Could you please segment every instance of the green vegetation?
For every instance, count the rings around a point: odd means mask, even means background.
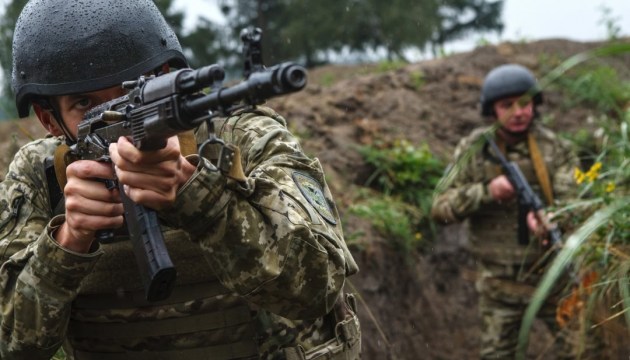
[[[480,37],[476,42],[476,47],[482,47],[487,46],[492,44],[490,40],[484,37]]]
[[[621,34],[621,27],[618,23],[621,21],[621,17],[617,16],[613,16],[611,8],[601,4],[600,9],[602,13],[602,16],[600,20],[600,24],[606,28],[607,36],[608,40],[616,40],[620,38]]]
[[[418,70],[419,71],[414,71],[410,73],[411,84],[416,91],[422,90],[420,89],[425,85],[426,81],[425,79],[425,75],[422,71]]]
[[[503,1],[498,1],[490,2],[482,0],[442,0],[437,13],[439,19],[437,28],[433,35],[431,43],[434,56],[444,55],[444,45],[446,42],[460,39],[471,33],[481,33],[496,32],[500,34],[504,26],[501,19],[501,15],[503,7]],[[462,20],[462,14],[472,14],[467,20]]]
[[[61,349],[59,349],[56,354],[55,354],[51,360],[65,360],[66,358],[66,356],[63,350]]]
[[[370,220],[375,229],[385,236],[391,239],[391,244],[404,254],[409,254],[420,246],[423,242],[423,236],[419,229],[419,225],[422,217],[417,208],[402,201],[398,198],[380,194],[371,194],[372,196],[358,202],[350,207],[350,213]]]
[[[569,107],[581,104],[593,107],[599,112],[604,113],[611,111],[619,113],[622,107],[630,97],[630,83],[619,81],[619,75],[616,70],[608,66],[595,65],[590,65],[580,67],[558,79],[556,84],[565,94],[564,98]]]
[[[580,154],[587,154],[587,168],[574,170],[574,178],[580,191],[579,199],[568,206],[555,212],[558,217],[569,217],[574,228],[546,273],[526,313],[519,337],[520,350],[519,358],[524,358],[525,348],[534,317],[551,288],[570,265],[580,282],[558,306],[558,312],[564,318],[580,317],[587,329],[589,324],[604,328],[611,322],[624,327],[626,337],[630,329],[630,283],[628,277],[630,266],[630,120],[630,81],[621,79],[614,70],[608,67],[584,62],[602,56],[611,56],[630,53],[630,45],[611,45],[586,54],[579,54],[560,64],[542,82],[550,85],[552,80],[574,104],[589,105],[600,114],[594,118],[598,128],[595,132],[578,132],[573,138],[580,148]],[[595,304],[602,305],[595,309],[584,304]],[[620,320],[625,318],[625,326]]]
[[[360,152],[369,166],[374,170],[364,184],[383,193],[380,197],[372,194],[369,200],[360,201],[351,209],[357,214],[372,220],[376,228],[381,231],[383,235],[395,237],[403,251],[409,251],[421,243],[420,239],[427,238],[426,234],[434,230],[434,225],[428,215],[430,211],[432,198],[432,192],[440,178],[445,165],[443,161],[434,156],[427,145],[423,144],[417,147],[405,140],[399,140],[390,144],[379,143],[361,148]]]
[[[330,73],[326,73],[321,77],[320,82],[321,86],[325,87],[329,87],[335,84],[337,81],[334,74]]]
[[[378,63],[377,68],[377,72],[384,73],[398,70],[399,69],[404,68],[407,64],[406,62],[399,60],[395,61],[383,61]]]
[[[380,144],[376,146],[367,146],[359,149],[368,164],[374,167],[374,171],[365,183],[366,186],[373,186],[381,190],[388,195],[400,196],[403,201],[416,205],[426,214],[430,208],[432,191],[442,174],[445,165],[443,161],[434,156],[426,143],[417,147],[405,140],[398,140],[391,144]]]

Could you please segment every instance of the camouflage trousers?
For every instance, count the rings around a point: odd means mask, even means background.
[[[485,264],[480,266],[479,276],[476,285],[479,296],[479,310],[482,323],[480,345],[480,359],[514,359],[518,342],[518,337],[524,314],[533,294],[539,279],[535,276],[527,281],[517,281],[518,268],[504,265],[491,265]],[[584,332],[585,325],[580,323],[581,319],[577,316],[561,328],[556,321],[556,310],[564,284],[559,284],[538,312],[537,317],[545,323],[552,335],[543,348],[553,352],[552,359],[602,359],[603,349],[601,335],[594,331]]]

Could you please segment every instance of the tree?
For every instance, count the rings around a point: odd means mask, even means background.
[[[371,27],[379,35],[378,42],[372,45],[375,47],[383,46],[386,50],[387,58],[391,60],[401,59],[406,61],[403,51],[409,48],[422,49],[430,39],[434,28],[437,24],[436,14],[439,7],[439,1],[426,1],[394,0],[392,4],[388,4],[377,0],[370,0],[374,9],[372,16],[376,19]]]
[[[0,20],[0,64],[3,76],[3,83],[1,89],[2,94],[13,94],[10,86],[12,63],[12,44],[14,28],[18,17],[27,0],[14,0],[8,3]],[[9,97],[3,96],[3,100],[1,105],[5,116],[13,118],[17,117],[17,111],[13,101],[8,101]]]
[[[457,39],[476,31],[501,31],[503,27],[500,17],[502,9],[502,0],[490,2],[486,0],[391,0],[387,2],[379,0],[321,0],[316,2],[305,0],[221,0],[221,7],[235,36],[245,26],[257,26],[263,29],[263,49],[270,49],[264,53],[265,64],[291,59],[303,61],[307,67],[327,62],[330,54],[346,50],[358,53],[384,53],[389,60],[405,60],[405,51],[411,49],[422,50],[429,44],[443,46],[446,42]]]
[[[249,27],[257,27],[263,30],[263,35],[261,40],[263,51],[263,63],[270,64],[277,62],[277,59],[287,59],[293,57],[292,46],[286,46],[278,35],[280,30],[278,25],[282,23],[286,16],[288,6],[279,0],[221,0],[220,4],[221,10],[231,26],[226,29],[225,33],[231,38],[238,39],[242,30]],[[230,45],[234,53],[238,52],[240,44],[236,42]],[[273,52],[268,50],[273,48]]]
[[[489,2],[485,0],[447,0],[442,3],[438,12],[438,24],[431,40],[433,54],[436,55],[438,50],[443,48],[444,44],[450,41],[460,39],[473,32],[491,32],[495,31],[500,34],[504,27],[501,17],[501,13],[503,8],[503,0]]]
[[[291,59],[302,60],[308,68],[326,62],[331,52],[338,52],[344,49],[360,52],[376,51],[384,48],[388,58],[404,58],[403,51],[408,47],[423,47],[430,38],[434,24],[436,5],[434,1],[393,0],[386,2],[375,0],[321,0],[316,2],[305,0],[266,1],[260,0],[222,0],[221,6],[235,34],[246,26],[257,26],[264,30],[263,49],[273,49],[273,54],[269,51],[264,54],[265,64]]]
[[[180,41],[190,65],[193,68],[198,68],[202,66],[214,63],[223,63],[221,64],[228,67],[234,62],[230,59],[234,56],[233,43],[230,39],[230,34],[205,17],[198,18],[198,24],[193,30],[188,33],[180,35]]]

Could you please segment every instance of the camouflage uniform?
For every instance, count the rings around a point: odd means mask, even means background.
[[[193,155],[187,158],[198,166],[195,174],[179,191],[173,209],[160,212],[166,244],[178,272],[176,288],[168,299],[154,303],[146,303],[130,242],[123,234],[110,243],[95,244],[88,254],[78,254],[58,246],[51,235],[64,221],[64,215],[55,216],[50,204],[43,162],[64,139],[50,137],[29,143],[17,153],[1,186],[0,246],[2,295],[0,359],[49,359],[62,344],[70,359],[230,359],[251,358],[274,359],[318,359],[335,353],[338,359],[357,359],[360,351],[359,323],[342,291],[346,277],[358,270],[344,242],[340,221],[319,162],[304,155],[297,141],[287,130],[285,120],[269,108],[260,109],[227,118],[218,128],[218,136],[240,147],[247,183],[241,183],[225,178],[208,159]]]
[[[517,238],[517,200],[501,203],[494,201],[488,191],[488,183],[500,173],[500,169],[480,151],[472,153],[471,157],[462,164],[460,160],[466,151],[481,140],[482,134],[490,129],[486,127],[474,130],[468,137],[461,140],[454,153],[454,163],[461,164],[450,187],[433,200],[432,214],[435,219],[444,223],[450,223],[469,219],[471,238],[470,249],[479,267],[478,278],[476,286],[480,295],[479,304],[482,320],[481,359],[508,359],[514,357],[522,316],[541,276],[540,270],[524,276],[545,253],[538,240],[532,237],[528,245],[520,245]],[[578,161],[568,145],[549,130],[534,122],[530,130],[534,136],[549,172],[555,200],[567,199],[574,194],[575,184],[571,174]],[[527,141],[522,141],[512,146],[508,145],[506,149],[506,158],[519,166],[532,188],[543,199],[541,188],[536,177]],[[556,292],[548,300],[539,313],[539,317],[544,320],[553,332],[559,330],[555,320],[555,311],[557,303]],[[563,329],[557,341],[557,346],[563,348],[559,353],[560,357],[574,358],[572,344],[579,340],[574,332],[570,337]]]

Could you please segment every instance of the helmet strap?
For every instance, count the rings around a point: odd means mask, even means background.
[[[38,99],[38,103],[45,109],[50,112],[55,121],[63,133],[66,141],[66,145],[73,145],[76,141],[76,140],[69,130],[68,126],[64,122],[58,105],[56,101],[52,101],[47,98],[42,99]]]

